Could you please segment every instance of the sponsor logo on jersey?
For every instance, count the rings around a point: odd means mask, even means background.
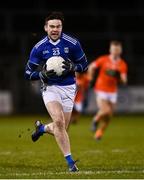
[[[65,53],[69,53],[69,48],[68,47],[64,47],[64,51]]]
[[[50,53],[49,52],[48,50],[45,50],[41,53],[46,54]]]

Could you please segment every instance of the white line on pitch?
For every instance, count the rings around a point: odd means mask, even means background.
[[[109,171],[105,170],[101,170],[97,171],[80,171],[73,175],[81,175],[85,174],[83,175],[102,174],[133,174],[135,173],[140,174],[144,174],[144,170],[107,170]],[[4,175],[5,174],[0,174],[0,176],[7,176],[5,177],[12,176],[21,176],[19,177],[24,176],[41,176],[56,175],[67,175],[71,173],[67,172],[63,171],[65,172],[45,172],[29,173],[8,173]]]

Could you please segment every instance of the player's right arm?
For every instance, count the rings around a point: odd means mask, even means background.
[[[99,69],[103,62],[103,58],[99,57],[101,58],[99,58],[95,60],[89,65],[88,69],[89,79],[92,80],[93,80],[94,77],[97,70]]]
[[[56,74],[53,70],[47,71],[46,71],[44,67],[41,72],[39,69],[38,71],[38,68],[42,60],[40,59],[42,59],[38,50],[36,47],[34,47],[31,52],[30,55],[30,57],[27,63],[25,70],[25,79],[30,80],[37,80],[41,79],[41,80],[45,81],[50,77],[56,75]]]
[[[30,56],[25,68],[25,79],[30,80],[39,80],[40,78],[40,72],[37,70],[39,65],[41,61],[40,56],[40,54],[36,48],[34,47],[31,52],[30,55]]]
[[[93,88],[95,84],[96,80],[97,77],[99,72],[99,68],[101,67],[103,62],[103,58],[101,57],[99,57],[99,58],[95,60],[89,65],[88,69],[89,83],[89,88]]]

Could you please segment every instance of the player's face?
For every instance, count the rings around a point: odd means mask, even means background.
[[[110,54],[117,57],[118,55],[119,57],[122,53],[122,49],[121,45],[111,45],[110,48]]]
[[[48,35],[50,39],[52,39],[54,41],[58,40],[61,35],[62,31],[62,24],[61,20],[55,19],[53,20],[49,20],[45,26],[44,27],[44,28]]]

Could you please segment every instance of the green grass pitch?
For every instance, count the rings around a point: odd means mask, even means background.
[[[79,123],[70,127],[69,132],[72,152],[75,159],[79,159],[78,166],[80,171],[77,173],[69,173],[64,159],[53,137],[49,135],[45,135],[37,142],[33,143],[31,140],[31,133],[34,128],[34,123],[35,119],[42,119],[44,123],[47,122],[47,117],[24,116],[22,117],[0,117],[0,178],[10,179],[17,178],[17,179],[24,178],[39,178],[43,179],[52,178],[65,178],[69,179],[82,178],[86,179],[89,178],[138,178],[144,178],[144,116],[115,116],[105,134],[104,138],[98,142],[93,140],[93,135],[90,131],[91,116],[84,116],[80,118]]]

